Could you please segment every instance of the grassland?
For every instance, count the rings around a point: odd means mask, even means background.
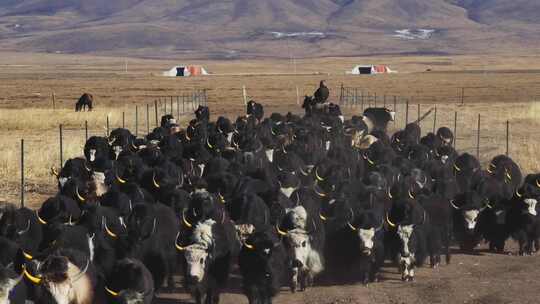
[[[3,53],[0,58],[0,135],[2,142],[0,149],[0,201],[18,202],[19,184],[19,140],[25,138],[26,154],[27,201],[32,204],[40,202],[55,191],[55,181],[49,174],[49,167],[59,165],[58,124],[64,124],[64,160],[81,154],[85,136],[84,121],[88,121],[90,135],[106,135],[106,116],[112,128],[122,126],[122,112],[125,113],[125,125],[134,131],[135,105],[139,110],[139,134],[146,131],[146,104],[152,104],[157,99],[170,101],[170,96],[178,96],[199,88],[208,89],[210,109],[214,115],[234,116],[243,112],[242,86],[246,86],[249,97],[265,104],[267,112],[300,112],[297,102],[297,88],[300,96],[312,93],[321,79],[325,79],[332,90],[332,100],[337,101],[341,84],[358,88],[366,94],[377,94],[380,102],[385,94],[390,105],[396,95],[410,101],[409,121],[416,119],[416,104],[421,104],[421,113],[437,106],[437,127],[444,125],[454,128],[454,111],[458,112],[457,149],[476,154],[477,115],[481,113],[480,152],[483,163],[506,150],[506,120],[510,121],[510,154],[526,172],[540,171],[540,163],[538,159],[540,120],[540,60],[534,56],[513,57],[509,56],[401,57],[327,58],[308,60],[297,60],[295,64],[288,60],[214,61],[188,62],[202,64],[217,75],[197,78],[165,78],[158,75],[180,61],[39,54]],[[396,74],[362,77],[345,75],[355,64],[374,63],[388,64],[400,72]],[[84,92],[90,92],[97,98],[96,111],[76,114],[73,110],[75,100]],[[398,104],[395,128],[403,126],[406,112],[403,104]],[[424,134],[433,128],[433,114],[421,122]],[[348,116],[359,112],[361,107],[344,107]],[[55,93],[55,109],[52,108],[52,93]]]

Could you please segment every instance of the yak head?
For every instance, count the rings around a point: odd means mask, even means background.
[[[176,241],[176,249],[183,252],[185,263],[185,276],[188,283],[196,285],[199,284],[205,280],[208,268],[214,258],[213,249],[215,245],[215,238],[213,232],[213,226],[216,222],[211,219],[198,223],[195,227],[191,238],[192,244],[186,247],[181,247]]]

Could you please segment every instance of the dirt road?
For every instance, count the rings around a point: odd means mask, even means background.
[[[540,256],[523,257],[512,255],[488,253],[482,245],[478,255],[454,254],[450,265],[443,265],[437,269],[426,267],[419,269],[415,282],[406,283],[402,282],[396,268],[389,265],[383,269],[381,282],[371,284],[367,287],[360,285],[324,286],[316,286],[305,292],[291,293],[287,288],[283,288],[279,296],[274,299],[274,303],[301,304],[354,304],[374,303],[381,304],[433,304],[437,303],[490,304],[531,304],[540,303]],[[247,299],[242,293],[240,287],[240,278],[235,276],[232,280],[230,289],[222,296],[220,303],[225,304],[247,303]],[[177,303],[193,303],[192,299],[185,293],[177,294],[160,294],[156,303],[160,304]],[[515,252],[516,244],[510,240],[508,248],[511,252]]]

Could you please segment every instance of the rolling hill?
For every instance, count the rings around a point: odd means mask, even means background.
[[[519,49],[531,50],[540,47],[540,3],[535,0],[272,0],[230,0],[226,1],[194,0],[2,0],[0,4],[0,49],[26,51],[74,53],[88,53],[162,57],[181,55],[195,57],[230,58],[268,56],[288,57],[333,56],[409,53],[426,54],[504,52]]]

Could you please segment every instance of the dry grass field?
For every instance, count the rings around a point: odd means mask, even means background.
[[[210,108],[215,115],[237,115],[243,111],[242,86],[247,86],[247,96],[265,104],[267,112],[301,112],[297,102],[297,89],[300,97],[312,93],[321,79],[325,79],[332,90],[332,101],[338,101],[341,85],[357,88],[367,96],[377,94],[380,104],[386,94],[389,107],[393,107],[393,96],[399,97],[395,127],[403,126],[405,119],[405,107],[401,100],[410,100],[409,121],[416,119],[418,102],[423,113],[432,107],[437,107],[437,126],[445,125],[452,128],[454,124],[454,111],[458,111],[457,149],[476,154],[477,115],[481,113],[481,158],[484,163],[494,156],[505,152],[506,119],[510,121],[510,153],[519,163],[525,172],[538,171],[540,166],[536,156],[539,147],[537,133],[540,126],[540,61],[535,56],[522,56],[514,58],[508,56],[402,57],[330,58],[297,60],[294,65],[290,60],[210,61],[193,62],[204,65],[214,76],[183,78],[167,78],[160,76],[161,72],[180,62],[162,60],[40,54],[3,53],[0,57],[0,135],[4,143],[0,148],[0,201],[17,202],[19,194],[20,139],[25,139],[26,153],[27,202],[38,203],[56,190],[54,180],[49,175],[49,167],[60,165],[58,125],[64,124],[64,160],[81,154],[85,136],[84,121],[88,121],[90,135],[106,135],[106,119],[108,115],[111,129],[122,125],[122,111],[126,127],[135,130],[135,106],[139,111],[139,134],[146,131],[146,105],[150,104],[150,126],[154,125],[153,100],[167,101],[170,112],[170,97],[189,93],[194,89],[207,89]],[[358,63],[388,64],[400,73],[374,76],[351,76],[344,73]],[[75,101],[84,92],[90,92],[97,98],[96,110],[89,113],[77,113],[73,111]],[[421,122],[424,133],[433,129],[433,114]],[[343,108],[348,115],[361,112],[360,106]],[[189,119],[191,110],[187,104],[185,117]],[[54,92],[56,110],[51,107]],[[174,111],[176,114],[176,97],[173,97]],[[158,109],[163,112],[163,102]]]
[[[125,71],[125,59],[117,58],[40,54],[2,53],[0,60],[0,200],[17,203],[19,199],[20,162],[19,147],[21,138],[25,140],[26,203],[34,207],[56,191],[56,182],[49,174],[50,166],[59,166],[59,123],[64,127],[64,159],[81,155],[85,137],[84,122],[88,121],[89,135],[106,135],[106,116],[112,128],[122,126],[122,112],[126,126],[134,131],[135,107],[139,109],[139,135],[146,131],[146,105],[190,92],[194,89],[207,89],[211,114],[233,116],[243,113],[242,86],[246,86],[249,97],[263,103],[267,112],[302,112],[297,103],[297,86],[300,95],[311,94],[322,78],[331,86],[333,101],[337,101],[341,85],[358,88],[366,94],[378,94],[380,103],[387,94],[388,107],[393,108],[393,95],[410,102],[409,121],[417,119],[417,103],[421,108],[421,114],[437,106],[436,127],[444,125],[454,128],[454,112],[458,112],[457,150],[476,154],[477,118],[481,114],[480,155],[484,165],[496,154],[505,153],[506,120],[510,122],[510,154],[526,173],[540,171],[540,134],[540,58],[535,56],[513,57],[508,56],[402,57],[332,58],[296,61],[297,76],[289,60],[199,62],[218,75],[193,78],[165,78],[158,75],[178,62],[144,59],[127,59],[129,71]],[[518,258],[481,252],[481,256],[456,255],[452,265],[435,270],[420,269],[416,283],[404,284],[399,280],[396,269],[386,267],[383,273],[384,281],[366,288],[358,286],[320,286],[304,293],[291,294],[284,290],[275,303],[383,303],[387,304],[410,303],[534,303],[538,301],[538,273],[540,262],[537,257]],[[360,77],[345,75],[345,71],[360,63],[389,64],[398,74]],[[84,92],[91,92],[97,99],[95,112],[74,113],[74,102]],[[222,298],[222,304],[245,303],[245,298],[235,282]],[[160,295],[159,303],[184,303],[190,300],[187,294]],[[405,104],[398,103],[394,129],[405,124]],[[420,123],[424,134],[433,129],[433,112]],[[361,112],[361,106],[344,106],[347,116]],[[182,121],[191,118],[191,109],[187,109]],[[51,108],[53,91],[56,99],[56,109]],[[155,124],[151,106],[150,127]]]

